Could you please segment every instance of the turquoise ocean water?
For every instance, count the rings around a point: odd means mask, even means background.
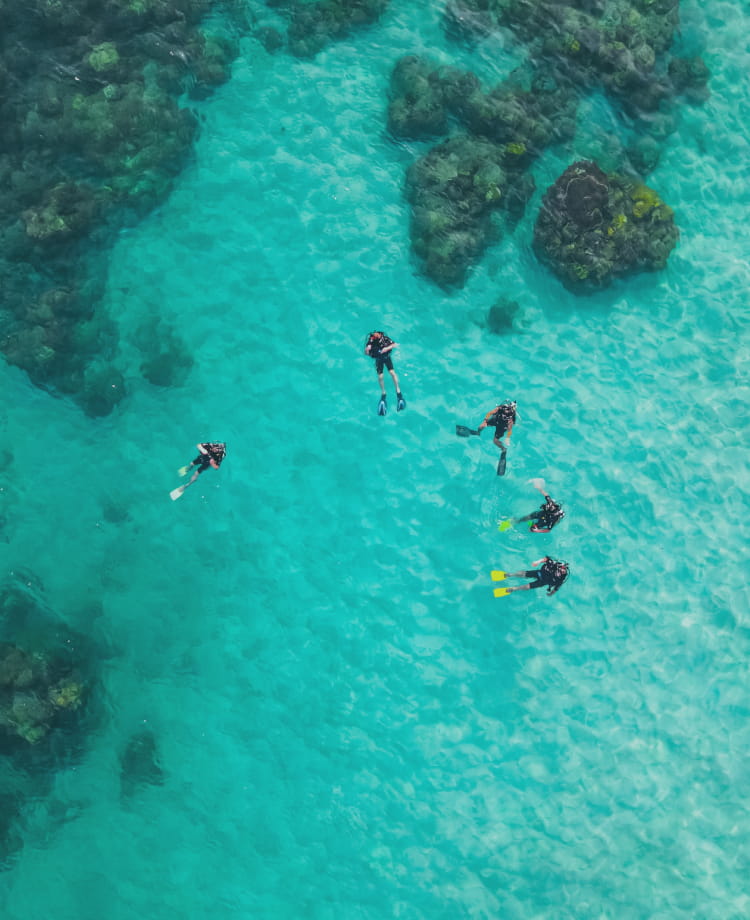
[[[270,54],[245,37],[230,81],[199,107],[203,125],[194,160],[163,207],[121,237],[111,257],[105,307],[118,323],[130,394],[109,418],[94,419],[32,387],[22,372],[2,364],[3,420],[15,460],[3,473],[5,573],[34,570],[52,609],[108,649],[100,689],[106,714],[79,764],[54,774],[52,791],[26,807],[22,852],[0,879],[3,920],[222,918],[590,920],[740,919],[750,915],[750,732],[747,568],[750,140],[750,9],[740,0],[682,4],[682,43],[709,63],[711,98],[702,108],[680,107],[679,124],[649,182],[674,209],[682,237],[664,272],[634,278],[594,297],[574,297],[537,264],[529,245],[541,193],[574,157],[552,150],[533,167],[538,191],[519,227],[487,253],[462,291],[448,296],[417,274],[409,250],[403,170],[427,146],[394,144],[384,133],[385,90],[395,58],[413,51],[471,67],[490,83],[516,64],[512,49],[456,47],[443,38],[440,4],[394,2],[379,24],[305,61]],[[184,387],[154,388],[139,375],[138,330],[155,315],[174,325],[196,362]],[[546,552],[569,560],[573,576],[552,600],[540,591],[493,599],[490,568],[518,570]],[[118,755],[131,735],[146,725],[158,740],[166,781],[121,801]],[[408,407],[377,417],[377,380],[361,345],[372,328],[383,328],[400,343],[395,361]],[[517,398],[521,417],[501,480],[491,439],[456,439],[454,423],[474,424],[503,397]],[[542,476],[568,513],[554,534],[497,533],[497,520],[536,507],[532,476]],[[600,97],[582,106],[573,156],[591,156],[617,142],[618,122]],[[167,496],[197,440],[227,440],[228,460],[173,504]],[[519,301],[523,314],[513,334],[494,337],[479,322],[500,294]]]

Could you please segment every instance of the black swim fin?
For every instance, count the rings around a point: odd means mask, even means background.
[[[500,476],[504,475],[506,470],[506,449],[503,449],[498,463],[497,470],[497,475]]]
[[[406,407],[406,403],[405,400],[400,392],[397,395],[397,412],[403,411]]]
[[[456,435],[460,437],[468,437],[478,435],[480,435],[480,431],[471,429],[467,426],[456,424]]]
[[[379,416],[383,416],[387,415],[387,408],[386,395],[382,395],[380,400],[378,404],[377,413]]]

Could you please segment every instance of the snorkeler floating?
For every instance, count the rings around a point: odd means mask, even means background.
[[[200,454],[188,465],[181,467],[177,474],[184,477],[193,467],[197,467],[190,480],[185,484],[174,489],[170,494],[172,500],[178,499],[190,485],[194,483],[202,472],[210,467],[218,470],[226,454],[226,444],[222,442],[204,442],[197,445]]]
[[[386,389],[385,391],[383,368],[387,368],[393,380],[396,392],[397,402],[397,411],[402,411],[407,406],[400,391],[398,378],[393,367],[391,351],[398,345],[381,331],[374,331],[369,335],[363,352],[375,360],[376,370],[381,390],[381,397],[378,405],[377,414],[383,416],[387,415]]]
[[[503,532],[518,523],[533,521],[529,531],[536,533],[548,533],[564,517],[565,513],[559,503],[554,501],[546,491],[544,479],[538,478],[529,480],[534,486],[545,497],[545,501],[536,512],[517,518],[511,518],[500,523],[498,529]]]
[[[546,556],[532,563],[533,569],[514,573],[507,573],[503,571],[493,570],[491,576],[493,581],[500,581],[509,578],[524,578],[535,579],[528,584],[510,587],[502,587],[494,589],[494,597],[501,597],[516,591],[527,590],[547,586],[547,596],[556,593],[568,577],[569,573],[569,567],[567,563]],[[541,564],[541,568],[535,568]]]

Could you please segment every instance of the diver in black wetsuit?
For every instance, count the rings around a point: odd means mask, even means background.
[[[195,481],[201,473],[210,467],[218,469],[226,454],[226,444],[221,442],[207,442],[196,445],[199,451],[199,455],[188,465],[183,467],[178,471],[181,476],[186,475],[192,467],[197,466],[198,468],[191,478],[187,485]]]
[[[528,590],[534,588],[547,587],[547,596],[556,593],[568,577],[569,573],[569,567],[567,563],[546,556],[532,563],[534,569],[515,573],[493,572],[493,580],[501,580],[509,578],[521,577],[535,579],[528,584],[511,587],[495,589],[495,596],[503,596],[515,591]],[[540,568],[535,568],[541,564]]]
[[[387,368],[393,380],[396,391],[397,403],[397,411],[401,411],[407,406],[400,390],[398,378],[394,369],[391,356],[391,350],[398,345],[381,331],[376,331],[369,334],[364,350],[366,354],[375,360],[376,371],[381,390],[381,396],[378,406],[378,415],[385,416],[387,412],[386,394],[383,369]]]
[[[491,424],[495,429],[495,437],[492,439],[492,443],[497,445],[500,449],[504,453],[510,442],[510,436],[516,421],[516,402],[503,403],[503,404],[492,409],[485,415],[484,420],[477,430],[477,435]],[[503,445],[503,437],[508,434],[508,443]]]
[[[482,423],[478,426],[477,433],[479,433],[486,427],[491,426],[495,426],[495,433],[493,441],[500,449],[501,451],[505,451],[509,443],[514,423],[516,422],[516,402],[512,401],[498,406],[494,409],[487,413]],[[507,444],[503,445],[502,438],[507,434]]]
[[[554,501],[546,491],[543,479],[530,480],[546,500],[538,510],[526,516],[515,519],[516,523],[535,521],[530,528],[530,532],[541,533],[548,533],[563,518],[565,513],[560,504]]]
[[[497,468],[497,475],[503,475],[506,470],[507,447],[509,444],[513,426],[516,421],[516,402],[512,401],[497,406],[487,414],[475,433],[480,434],[483,429],[491,425],[495,427],[495,434],[492,442],[500,449],[501,453]],[[503,444],[502,438],[507,434],[507,443]]]
[[[179,476],[185,476],[194,467],[198,467],[188,482],[169,493],[173,500],[179,498],[187,488],[197,480],[200,474],[210,467],[218,470],[226,454],[226,444],[222,442],[204,442],[197,445],[199,452],[198,456],[189,464],[180,468],[178,472]]]

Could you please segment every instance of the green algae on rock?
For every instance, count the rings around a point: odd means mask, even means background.
[[[487,245],[499,236],[499,229],[491,220],[492,212],[503,207],[507,186],[507,175],[503,165],[505,154],[503,147],[483,139],[460,134],[437,146],[409,167],[406,180],[406,196],[412,207],[411,234],[414,251],[422,259],[425,273],[437,283],[447,287],[463,284],[470,267]]]
[[[197,116],[178,101],[183,94],[202,99],[228,78],[230,65],[237,52],[237,41],[223,34],[208,34],[200,28],[201,21],[217,4],[207,0],[109,0],[94,6],[87,0],[41,0],[30,16],[26,7],[0,3],[4,39],[0,51],[0,119],[4,127],[0,149],[0,281],[3,291],[0,315],[4,331],[0,347],[9,362],[23,368],[35,384],[54,393],[72,396],[85,411],[98,415],[111,410],[125,393],[121,372],[110,366],[116,350],[115,326],[100,305],[106,281],[106,251],[123,225],[141,218],[168,195],[174,179],[188,159],[198,128]]]
[[[584,293],[607,287],[615,279],[639,272],[663,269],[679,237],[672,210],[661,199],[655,191],[642,183],[615,173],[606,174],[593,162],[579,161],[570,165],[545,193],[534,230],[533,249],[540,261],[551,269],[569,289],[577,293]]]
[[[92,223],[97,215],[97,202],[94,190],[84,184],[68,183],[61,183],[46,191],[38,206],[30,208],[22,213],[27,235],[34,240],[50,242],[80,235],[90,229]]]
[[[536,185],[526,169],[550,143],[569,138],[574,131],[576,96],[549,75],[532,68],[523,69],[485,93],[475,75],[412,55],[400,59],[392,72],[388,123],[391,134],[400,139],[423,139],[449,130],[448,117],[467,128],[467,133],[457,135],[435,147],[411,166],[407,173],[406,196],[412,207],[411,242],[426,275],[443,287],[462,286],[470,268],[489,243],[500,236],[501,226],[490,218],[493,211],[503,212],[507,229],[512,229],[522,216]]]
[[[47,652],[36,649],[33,653],[6,642],[0,642],[0,735],[7,739],[20,739],[29,744],[37,744],[57,727],[65,713],[77,710],[85,699],[86,685],[79,672],[68,662]]]
[[[120,59],[117,49],[114,43],[110,42],[103,42],[93,48],[87,59],[90,66],[98,73],[108,72],[113,70],[118,66]]]
[[[446,134],[448,130],[448,115],[441,81],[433,62],[415,55],[407,55],[398,60],[393,69],[390,80],[389,102],[387,119],[389,132],[396,138],[416,139],[429,138]]]
[[[449,0],[446,7],[446,22],[450,32],[463,36],[483,37],[504,27],[511,29],[521,42],[534,47],[536,60],[553,63],[559,74],[583,89],[599,84],[618,99],[631,113],[654,110],[669,93],[668,83],[659,77],[656,67],[658,57],[668,50],[679,24],[679,0],[657,0],[633,3],[628,0],[598,0],[594,2],[563,2],[551,0]]]
[[[601,88],[613,104],[626,115],[631,124],[633,135],[628,147],[634,152],[632,166],[643,175],[654,167],[659,157],[653,146],[642,146],[641,141],[650,137],[661,146],[665,114],[681,99],[699,105],[708,98],[709,70],[700,56],[685,58],[674,56],[673,43],[679,32],[679,0],[524,0],[447,0],[444,17],[448,35],[461,40],[482,40],[495,33],[512,32],[540,70],[552,72],[556,80],[581,96]]]
[[[70,628],[66,619],[50,609],[44,599],[44,589],[38,577],[28,569],[15,568],[0,585],[0,772],[2,816],[0,820],[0,868],[5,868],[23,847],[25,835],[16,833],[16,822],[22,827],[28,811],[53,807],[50,798],[58,773],[80,762],[102,713],[96,675],[100,663],[109,653],[85,635]],[[88,622],[102,613],[95,602],[89,610],[78,612]]]
[[[373,24],[387,8],[389,0],[317,0],[317,2],[301,2],[288,3],[290,19],[288,30],[288,46],[291,53],[299,57],[311,57],[315,55],[331,42],[345,38],[354,29]],[[281,6],[281,3],[273,2],[268,5]]]

